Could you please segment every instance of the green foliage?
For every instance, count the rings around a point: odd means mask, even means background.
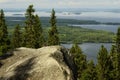
[[[116,35],[116,45],[112,47],[110,55],[111,56],[112,68],[113,66],[112,72],[112,76],[114,77],[111,77],[115,80],[120,80],[120,29],[119,27]]]
[[[35,19],[34,22],[34,28],[33,26],[35,40],[35,45],[34,43],[35,48],[39,48],[43,46],[44,46],[45,40],[43,34],[43,29],[42,29],[40,20],[38,15],[36,15],[34,19]]]
[[[98,62],[96,66],[94,66],[93,62],[91,62],[87,65],[87,69],[83,70],[85,71],[80,71],[83,72],[80,79],[78,80],[120,80],[120,61],[119,46],[120,48],[119,41],[120,41],[119,38],[119,29],[118,31],[116,41],[116,45],[113,45],[111,49],[110,53],[109,55],[105,47],[103,46],[101,46],[101,48],[98,54]],[[75,50],[72,46],[72,49],[71,47],[73,53]],[[81,63],[76,64],[78,65]]]
[[[24,40],[23,44],[24,43],[26,47],[30,48],[34,48],[34,43],[35,41],[33,33],[34,34],[33,28],[34,26],[34,19],[33,21],[34,17],[34,14],[35,10],[33,9],[33,5],[30,5],[26,11],[26,15],[25,13],[26,19],[25,24],[26,22],[25,29],[24,38],[23,42]]]
[[[8,38],[8,34],[7,27],[5,22],[4,11],[2,9],[0,12],[0,56],[6,53],[10,48],[10,40]]]
[[[120,80],[120,29],[119,27],[116,35],[116,41],[115,50],[113,51],[112,49],[112,53],[111,53],[113,57],[112,61],[113,65],[113,71],[114,75],[113,75],[115,80]]]
[[[75,64],[77,68],[77,75],[79,80],[81,77],[82,72],[86,69],[86,56],[83,54],[81,49],[78,45],[78,44],[75,43],[70,50],[70,53]]]
[[[23,45],[30,48],[39,48],[43,46],[44,44],[43,45],[44,39],[42,32],[43,31],[41,25],[40,20],[38,16],[39,15],[34,15],[35,10],[33,9],[33,5],[30,5],[26,11],[26,20],[25,25],[26,23],[25,28],[24,37],[23,35],[24,39],[23,37]]]
[[[109,63],[109,58],[108,53],[106,48],[102,45],[100,50],[98,54],[98,58],[97,69],[98,76],[98,80],[109,80],[110,76],[109,78],[109,66],[110,68]]]
[[[94,63],[91,59],[91,61],[89,61],[87,65],[87,69],[83,72],[81,77],[80,80],[97,80],[97,75]]]
[[[12,42],[13,48],[18,48],[22,46],[22,42],[21,44],[22,40],[22,37],[20,27],[21,26],[17,25],[14,30],[13,37],[12,38]]]
[[[76,41],[80,43],[87,43],[85,42],[97,43],[101,42],[104,43],[115,42],[114,40],[113,42],[114,35],[115,37],[114,33],[100,30],[96,30],[84,28],[78,27],[69,27],[65,26],[61,27],[62,26],[58,27],[59,33],[59,37],[61,42],[66,43],[73,43],[71,42]]]
[[[59,40],[58,33],[56,25],[56,21],[57,23],[56,19],[55,12],[53,8],[51,15],[50,22],[51,24],[51,28],[48,32],[48,45],[59,45],[60,44]]]
[[[110,61],[110,72],[109,76],[110,74],[110,79],[113,80],[115,80],[115,76],[116,72],[115,74],[116,62],[117,54],[116,50],[116,46],[114,45],[113,44],[109,55]]]
[[[119,60],[119,54],[117,52],[116,45],[113,45],[110,52],[110,63],[111,61],[110,65],[111,63],[110,68],[110,72],[109,76],[110,74],[110,79],[113,80],[117,80],[118,79],[119,80],[120,79],[119,75],[120,77],[120,73]]]
[[[115,34],[110,32],[100,30],[86,29],[88,28],[74,27],[62,26],[58,26],[57,29],[59,33],[59,35],[58,36],[61,43],[72,43],[73,41],[77,41],[79,43],[84,43],[88,42],[95,43],[105,43],[116,42],[112,39],[115,37]],[[45,38],[45,40],[46,38],[47,40],[48,32],[50,29],[50,27],[43,27],[43,33],[42,34]],[[14,29],[13,28],[9,28],[11,29],[8,29],[9,33],[13,33]],[[24,28],[20,29],[23,31],[21,32],[24,32]]]
[[[120,28],[119,26],[116,36],[117,36],[116,41],[117,53],[119,53],[120,55]]]
[[[115,64],[115,70],[114,68],[115,72],[114,71],[115,74],[115,78],[116,80],[120,80],[120,54],[118,52],[117,54]]]

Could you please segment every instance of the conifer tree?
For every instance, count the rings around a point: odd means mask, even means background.
[[[35,18],[34,22],[34,26],[33,30],[34,30],[35,44],[34,46],[35,48],[39,48],[43,46],[45,42],[45,40],[43,36],[43,29],[42,29],[40,20],[38,15],[35,15],[35,16],[34,20]]]
[[[97,72],[96,74],[96,69],[93,61],[91,61],[93,60],[89,61],[87,65],[87,69],[83,72],[81,77],[80,80],[97,80],[97,74],[96,76]]]
[[[115,73],[114,71],[115,75],[115,80],[120,80],[120,54],[118,52],[116,56],[115,67]]]
[[[18,48],[22,46],[21,43],[22,45],[21,41],[22,43],[22,38],[21,34],[20,27],[21,26],[17,25],[14,30],[12,41],[13,48]]]
[[[109,57],[110,65],[109,63],[110,67],[110,75],[109,73],[110,77],[110,80],[114,80],[115,78],[115,73],[116,75],[115,70],[116,65],[115,67],[116,61],[116,56],[117,58],[116,54],[117,56],[116,47],[115,45],[112,45],[111,51],[110,52]]]
[[[48,33],[49,33],[48,36],[48,45],[59,45],[60,44],[59,40],[58,33],[56,25],[57,20],[56,22],[56,19],[55,12],[53,8],[52,10],[51,16],[50,20],[51,28]]]
[[[110,68],[109,63],[109,58],[108,53],[106,48],[102,45],[100,50],[98,54],[98,61],[97,68],[98,80],[109,80],[110,76],[109,78],[110,71],[109,73],[109,66]]]
[[[110,52],[110,58],[111,64],[110,62],[111,65],[110,70],[111,74],[110,72],[110,77],[111,79],[109,80],[117,80],[118,79],[119,80],[120,78],[120,72],[119,67],[120,69],[119,64],[119,53],[118,55],[116,47],[117,46],[113,45]]]
[[[25,25],[26,23],[25,28],[25,32],[23,34],[24,39],[23,37],[23,44],[22,42],[23,46],[30,48],[39,48],[43,46],[44,44],[43,30],[42,29],[39,17],[38,15],[34,15],[35,9],[34,10],[33,5],[30,5],[26,11],[26,15],[25,13],[26,18]]]
[[[116,41],[117,53],[119,53],[120,55],[120,28],[119,26],[117,33],[116,37],[117,35]]]
[[[116,45],[113,45],[110,52],[110,65],[111,63],[110,68],[110,73],[111,71],[110,76],[111,79],[109,80],[120,80],[120,28],[118,28],[118,31],[116,35]]]
[[[3,10],[0,10],[0,55],[2,55],[6,53],[10,48],[10,41],[8,37],[8,33],[7,28],[5,21],[4,12]]]
[[[23,42],[26,47],[30,48],[34,48],[35,40],[33,26],[34,28],[34,14],[35,10],[33,9],[33,5],[30,5],[26,11],[25,17],[26,15],[25,27],[24,40],[23,41],[25,42]]]
[[[70,53],[75,64],[77,69],[77,76],[79,80],[81,77],[82,72],[86,69],[86,56],[83,54],[81,49],[78,45],[78,44],[75,43],[70,50]]]
[[[117,32],[116,39],[116,51],[117,49],[116,53],[117,51],[116,57],[116,61],[114,61],[115,65],[115,74],[116,72],[115,78],[118,80],[120,80],[120,27],[119,27]]]

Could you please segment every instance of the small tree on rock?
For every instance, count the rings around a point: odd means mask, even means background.
[[[43,46],[44,46],[45,40],[43,34],[43,29],[42,29],[40,20],[38,15],[35,15],[35,16],[34,20],[35,18],[34,22],[34,26],[33,30],[34,30],[35,44],[34,46],[35,48],[39,48]]]
[[[48,45],[59,45],[60,44],[59,40],[58,33],[56,25],[57,20],[56,22],[56,18],[54,9],[53,8],[50,20],[51,28],[48,33],[49,33],[48,36]]]

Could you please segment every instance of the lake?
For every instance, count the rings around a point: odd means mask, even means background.
[[[89,60],[93,59],[96,64],[97,62],[97,57],[99,50],[101,47],[101,45],[104,45],[108,51],[110,51],[112,44],[113,43],[82,43],[84,44],[79,44],[79,45],[81,48],[83,52],[87,57],[87,60]],[[71,26],[81,27],[90,29],[103,30],[112,32],[116,33],[119,26],[117,25],[103,25],[105,24],[99,25],[80,25],[74,24]],[[72,44],[62,44],[63,46],[69,49],[71,48]]]
[[[81,48],[83,52],[87,57],[87,60],[89,60],[93,59],[96,64],[97,61],[97,57],[99,50],[101,47],[101,45],[104,45],[108,51],[110,51],[112,44],[113,43],[82,43],[84,44],[79,44],[79,45]],[[72,46],[72,44],[60,44],[66,48],[70,49]]]
[[[81,48],[83,52],[87,57],[87,60],[89,60],[93,59],[96,64],[97,62],[97,57],[99,50],[101,47],[101,45],[104,45],[108,51],[110,51],[112,44],[113,43],[82,43],[84,44],[79,44],[79,45]],[[80,27],[91,29],[102,30],[113,32],[116,33],[119,26],[117,25],[103,25],[105,24],[99,25],[80,25],[74,24],[71,26]],[[72,45],[73,44],[62,44],[64,47],[70,49]]]
[[[116,33],[118,28],[119,27],[120,27],[119,25],[107,25],[103,24],[95,25],[88,25],[84,24],[86,25],[80,25],[74,24],[70,26],[81,27],[90,29],[103,30],[108,31]]]

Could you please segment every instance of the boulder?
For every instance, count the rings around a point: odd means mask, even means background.
[[[75,73],[75,68],[73,63],[69,55],[68,50],[60,46],[46,46],[48,47],[43,47],[38,49],[24,48],[25,47],[17,48],[17,49],[13,51],[13,55],[11,57],[1,60],[2,66],[0,68],[0,80],[75,80],[75,76],[74,71]]]

